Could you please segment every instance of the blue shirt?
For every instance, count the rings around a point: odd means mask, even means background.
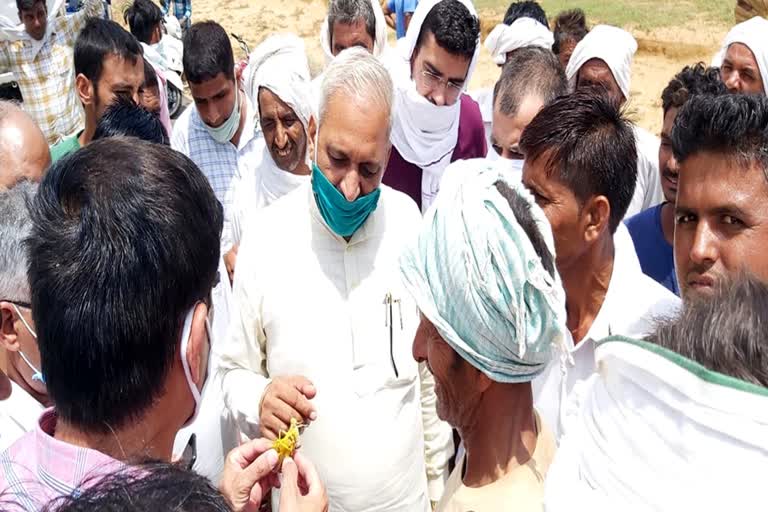
[[[406,14],[412,14],[415,10],[419,0],[388,0],[387,6],[390,12],[396,13],[396,34],[398,39],[404,37],[406,33],[405,18]]]
[[[663,204],[659,204],[640,213],[625,221],[628,229],[633,240],[643,273],[650,277],[674,293],[679,296],[679,289],[675,272],[673,248],[664,237],[661,221],[661,213]]]

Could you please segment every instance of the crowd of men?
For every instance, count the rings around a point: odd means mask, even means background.
[[[480,19],[470,0],[422,0],[409,11],[406,2],[331,0],[320,34],[327,65],[313,80],[302,39],[292,34],[267,34],[241,67],[236,65],[228,33],[214,20],[189,24],[184,35],[183,70],[193,102],[172,126],[164,108],[164,72],[151,62],[162,28],[162,10],[149,0],[134,0],[125,15],[130,31],[97,15],[98,0],[87,0],[77,14],[49,16],[44,0],[16,0],[28,38],[0,47],[18,75],[25,104],[0,103],[0,511],[300,511],[699,510],[763,510],[762,477],[768,466],[768,236],[768,21],[758,16],[733,27],[711,65],[692,63],[670,78],[661,95],[660,139],[634,124],[626,114],[636,40],[621,27],[588,25],[581,10],[559,13],[553,25],[536,1],[515,2],[481,45]],[[466,92],[480,52],[487,50],[500,69],[492,89]],[[272,442],[299,423],[300,447],[289,457],[278,456]],[[387,25],[402,25],[395,46],[387,44]]]

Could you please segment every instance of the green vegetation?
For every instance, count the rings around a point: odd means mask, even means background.
[[[651,30],[656,28],[687,24],[692,21],[719,24],[733,24],[735,0],[688,0],[684,1],[668,0],[539,0],[550,18],[554,17],[559,11],[580,7],[586,12],[590,25],[600,22],[625,27],[630,27],[642,30]],[[474,0],[477,7],[486,18],[493,14],[500,20],[511,0]]]

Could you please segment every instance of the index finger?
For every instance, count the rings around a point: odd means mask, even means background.
[[[298,451],[293,455],[293,459],[296,464],[300,474],[308,490],[307,495],[318,495],[322,493],[323,489],[322,482],[316,469],[309,459],[299,452]]]
[[[315,413],[314,405],[306,398],[304,394],[294,387],[292,387],[284,391],[284,395],[280,397],[284,403],[295,409],[300,414],[302,418],[314,420],[313,413]]]

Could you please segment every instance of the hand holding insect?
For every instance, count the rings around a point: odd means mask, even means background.
[[[262,436],[274,440],[279,436],[281,431],[286,432],[290,429],[292,418],[299,423],[306,425],[311,421],[316,419],[317,414],[310,400],[316,396],[316,390],[313,384],[303,376],[292,376],[290,377],[275,377],[267,387],[262,398],[260,406],[260,428]]]
[[[272,443],[265,439],[257,439],[247,442],[232,450],[225,459],[224,469],[220,485],[220,490],[229,503],[231,509],[236,512],[246,512],[257,511],[262,501],[271,488],[280,486],[279,476],[273,471],[279,466],[278,455],[275,450],[271,449]]]

